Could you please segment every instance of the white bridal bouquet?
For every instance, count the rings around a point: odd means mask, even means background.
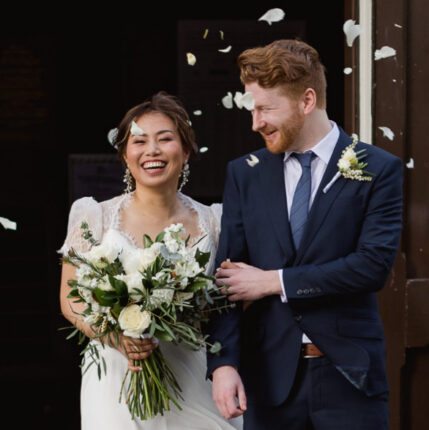
[[[225,305],[224,297],[214,283],[214,278],[203,273],[211,253],[201,252],[196,246],[187,248],[188,239],[182,239],[184,232],[183,224],[173,224],[160,233],[153,242],[146,234],[143,239],[144,249],[123,250],[115,247],[112,241],[97,243],[86,223],[82,223],[83,235],[92,245],[89,252],[78,254],[72,248],[63,261],[76,267],[77,279],[68,280],[71,291],[68,297],[87,304],[81,315],[94,331],[94,338],[105,338],[109,342],[119,343],[119,333],[135,338],[154,336],[165,341],[184,344],[196,350],[207,345],[214,354],[221,349],[220,343],[209,344],[200,329],[201,322],[207,321],[208,311],[221,311],[233,305]],[[139,372],[126,371],[119,398],[124,394],[132,417],[137,416],[143,420],[169,409],[169,401],[173,402],[179,409],[180,388],[173,373],[165,361],[160,348],[156,348],[147,359],[134,361],[143,370]],[[102,366],[106,370],[106,364],[93,343],[89,342],[87,347],[91,361],[87,366],[97,364],[100,378]],[[67,338],[80,334],[80,344],[86,339],[84,334],[76,328]]]

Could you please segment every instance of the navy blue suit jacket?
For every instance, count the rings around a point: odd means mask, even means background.
[[[219,340],[224,347],[219,355],[208,353],[208,377],[218,366],[229,365],[237,367],[242,378],[249,400],[273,405],[280,404],[288,397],[298,364],[303,331],[316,344],[350,383],[370,396],[388,394],[388,388],[385,369],[385,349],[383,329],[378,310],[376,292],[384,286],[394,261],[400,239],[402,203],[402,163],[400,159],[376,147],[359,142],[355,150],[366,149],[367,170],[375,174],[371,182],[346,179],[341,176],[326,193],[322,191],[338,171],[337,163],[343,151],[353,140],[340,129],[340,136],[313,202],[304,234],[299,249],[295,251],[289,226],[283,168],[283,154],[275,155],[264,149],[254,152],[259,161],[253,168],[249,166],[244,156],[229,163],[223,201],[223,211],[220,240],[216,261],[217,266],[228,257],[233,261],[242,261],[265,270],[284,268],[283,277],[288,303],[282,303],[278,295],[266,297],[255,302],[243,313],[241,305],[228,313],[213,317],[209,325],[211,341]]]

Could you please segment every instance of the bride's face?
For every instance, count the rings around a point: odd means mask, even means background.
[[[124,158],[129,167],[132,175],[136,181],[136,187],[172,187],[177,190],[179,176],[184,164],[189,159],[189,154],[184,151],[179,134],[172,120],[167,116],[158,112],[152,112],[143,115],[135,121],[139,127],[143,131],[143,135],[130,135],[128,141]]]

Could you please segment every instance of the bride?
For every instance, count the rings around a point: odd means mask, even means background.
[[[142,239],[144,233],[153,238],[166,227],[174,223],[182,223],[190,237],[189,246],[198,243],[200,250],[211,253],[206,273],[212,273],[219,233],[221,205],[205,206],[186,196],[179,191],[189,175],[188,160],[192,152],[196,152],[195,138],[186,111],[174,97],[162,92],[127,112],[119,125],[116,140],[119,156],[127,165],[125,177],[127,192],[110,200],[98,203],[91,197],[82,198],[74,202],[70,211],[67,236],[60,252],[65,254],[72,248],[79,252],[89,251],[88,242],[81,237],[80,223],[86,221],[96,240],[113,240],[124,249],[143,246]],[[92,366],[82,375],[81,398],[82,430],[101,428],[114,430],[230,429],[241,429],[241,420],[237,419],[227,421],[221,417],[211,397],[211,382],[205,379],[206,368],[205,351],[192,351],[169,342],[141,339],[137,348],[135,340],[122,335],[120,344],[116,347],[94,341],[107,365],[107,373],[98,378],[96,366]],[[180,401],[182,412],[172,405],[170,411],[146,421],[133,420],[123,399],[119,404],[119,394],[123,377],[128,369],[139,371],[133,364],[133,360],[147,358],[155,347],[160,347],[166,360],[176,374],[185,401]],[[83,311],[84,305],[67,298],[70,289],[66,281],[76,277],[74,266],[63,264],[60,297],[62,314],[89,337],[95,336],[92,330],[77,314]]]

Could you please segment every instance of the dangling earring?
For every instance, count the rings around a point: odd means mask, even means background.
[[[183,167],[181,173],[181,182],[179,186],[178,190],[180,193],[184,185],[188,182],[190,173],[189,164],[190,163],[186,162]]]
[[[126,185],[126,187],[124,191],[124,193],[130,193],[132,192],[134,187],[133,176],[132,176],[129,168],[127,164],[127,166],[124,176],[123,181]]]

